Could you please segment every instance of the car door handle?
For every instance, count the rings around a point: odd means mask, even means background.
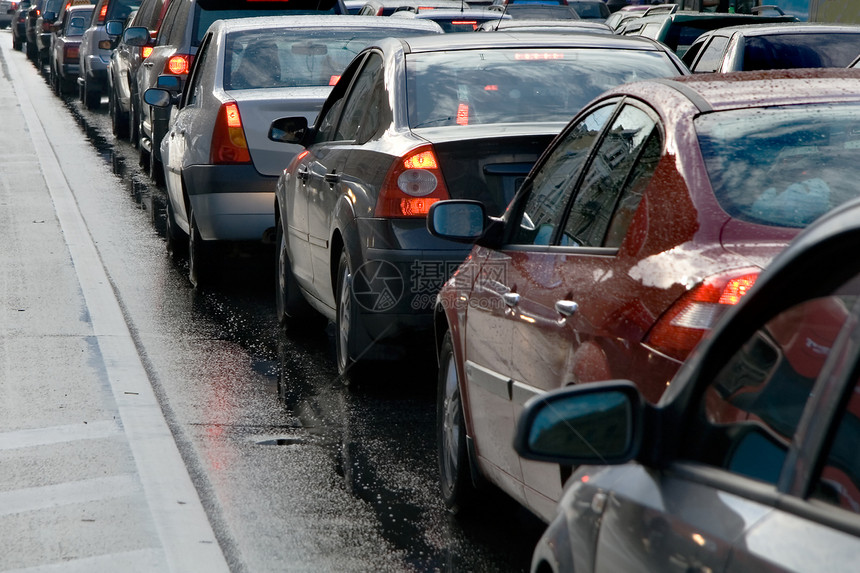
[[[324,175],[324,180],[328,183],[332,185],[340,182],[341,176],[335,172],[331,172]]]
[[[152,62],[145,62],[143,65],[146,67],[153,67],[154,63]]]
[[[506,305],[512,307],[517,305],[521,299],[521,295],[515,292],[509,292],[502,295],[503,300]]]
[[[568,300],[560,300],[556,302],[554,306],[557,312],[563,316],[568,317],[572,315],[578,311],[578,305],[576,302]]]
[[[300,167],[297,171],[297,176],[299,180],[303,182],[307,182],[309,178],[309,172],[307,168],[305,167]]]

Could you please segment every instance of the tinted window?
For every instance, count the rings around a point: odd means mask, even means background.
[[[696,64],[693,71],[698,72],[715,72],[720,69],[729,39],[728,37],[722,36],[714,36],[709,41],[707,45],[704,49],[700,58]]]
[[[628,105],[623,108],[602,140],[585,175],[571,207],[565,227],[563,244],[598,247],[603,246],[610,223],[614,223],[611,246],[618,246],[641,199],[643,189],[652,174],[660,155],[661,141],[653,119],[642,110]],[[613,217],[620,205],[623,211],[613,222]]]
[[[708,387],[698,408],[701,426],[691,433],[691,447],[687,454],[690,458],[770,483],[776,483],[786,454],[814,385],[836,340],[849,317],[859,291],[855,280],[851,286],[831,295],[806,300],[782,311],[756,331],[725,364]]]
[[[468,50],[407,55],[408,118],[412,128],[541,121],[567,121],[592,99],[610,87],[639,79],[679,74],[665,53],[599,49],[579,50],[559,48],[539,49],[512,49]]]
[[[809,224],[827,211],[860,194],[857,182],[860,177],[860,165],[856,160],[860,142],[860,105],[836,105],[776,107],[764,109],[738,110],[702,115],[695,122],[705,163],[716,198],[729,215],[747,221],[768,225],[800,228]]]
[[[125,20],[133,10],[137,10],[140,4],[140,0],[110,0],[108,3],[108,8],[106,14],[105,21],[114,20]]]
[[[860,51],[860,34],[813,34],[790,34],[746,37],[744,47],[744,70],[832,67],[846,67],[855,59]]]
[[[409,30],[374,27],[364,29],[344,28],[312,29],[304,28],[300,30],[280,28],[229,34],[226,44],[224,89],[242,89],[301,86],[329,86],[335,83],[344,69],[365,45],[376,39],[407,34]]]
[[[564,136],[535,174],[522,214],[518,218],[517,230],[513,238],[513,243],[520,244],[549,245],[557,228],[562,222],[565,209],[593,144],[613,112],[615,106],[609,105],[598,109],[586,117]]]
[[[369,56],[366,63],[351,88],[343,108],[343,114],[337,129],[335,140],[354,140],[360,144],[365,141],[378,130],[379,109],[385,107],[384,101],[380,101],[385,92],[381,90],[382,84],[382,59],[379,55],[374,53]]]

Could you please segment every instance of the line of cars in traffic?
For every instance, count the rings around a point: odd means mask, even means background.
[[[858,197],[855,155],[860,144],[860,71],[834,68],[693,75],[674,49],[643,34],[520,32],[444,35],[439,24],[415,18],[296,15],[252,19],[213,0],[145,0],[123,20],[107,19],[106,34],[121,40],[111,55],[109,105],[115,135],[135,141],[153,177],[168,189],[167,245],[175,255],[188,255],[190,281],[203,289],[216,280],[221,243],[239,241],[275,243],[277,319],[296,332],[334,321],[337,368],[342,377],[374,375],[374,361],[407,358],[432,347],[438,359],[437,424],[441,486],[445,502],[454,512],[480,507],[484,488],[499,488],[550,524],[532,563],[535,571],[717,569],[815,570],[810,561],[755,546],[759,539],[785,538],[800,524],[837,549],[828,568],[848,567],[860,533],[860,474],[850,460],[855,413],[850,407],[856,349],[839,333],[853,328],[853,267],[805,254],[819,251],[812,239],[845,232],[851,214],[825,215]],[[132,87],[120,48],[142,69],[161,45],[165,54],[147,81]],[[719,34],[713,32],[685,52],[694,68]],[[167,40],[171,24],[185,26],[185,51]],[[785,249],[799,234],[801,270],[794,270]],[[724,44],[739,47],[729,61],[751,61],[738,37]],[[251,2],[262,11],[278,3]],[[806,24],[779,25],[793,32]]]

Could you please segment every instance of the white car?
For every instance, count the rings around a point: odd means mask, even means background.
[[[190,282],[197,286],[214,278],[213,251],[221,241],[271,242],[274,237],[274,195],[277,178],[302,148],[269,140],[269,126],[280,117],[302,115],[312,122],[342,71],[367,43],[383,37],[443,33],[435,22],[360,18],[343,15],[309,15],[221,20],[214,22],[204,37],[160,148],[168,197],[167,232],[169,249],[174,255],[182,251],[187,237]],[[168,90],[154,88],[146,91],[145,100],[152,106],[166,108],[177,102]]]

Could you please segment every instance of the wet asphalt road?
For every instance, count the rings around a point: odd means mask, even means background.
[[[431,364],[381,366],[376,380],[347,386],[337,379],[331,331],[282,332],[274,317],[274,250],[235,251],[227,255],[218,287],[203,292],[193,289],[187,278],[187,260],[174,261],[167,255],[164,242],[165,192],[139,170],[137,149],[111,135],[106,99],[99,110],[87,112],[75,98],[53,99],[67,110],[69,127],[103,159],[102,165],[80,166],[93,171],[94,185],[79,201],[167,418],[231,568],[236,571],[525,571],[543,524],[499,494],[482,512],[467,518],[450,517],[439,499],[435,446],[435,373]],[[7,29],[0,34],[0,41],[11,44]]]

